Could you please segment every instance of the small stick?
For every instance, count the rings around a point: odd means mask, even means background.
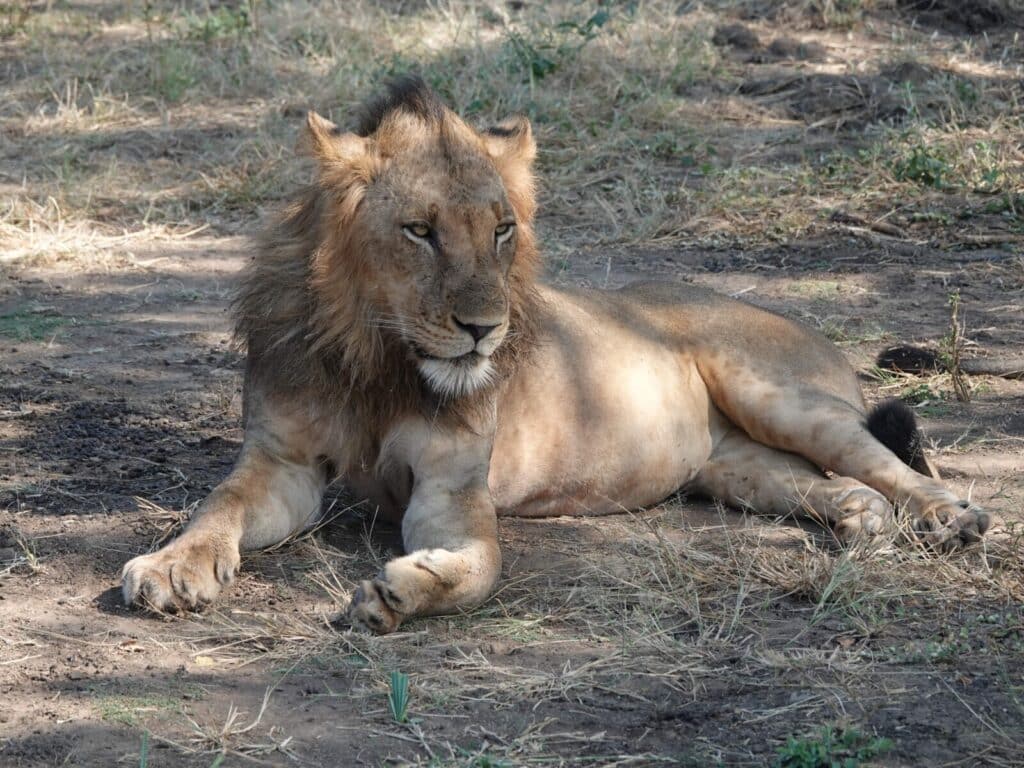
[[[970,402],[970,391],[961,364],[961,354],[963,346],[963,339],[964,327],[960,317],[961,299],[958,291],[950,295],[949,303],[951,311],[948,355],[949,359],[949,370],[955,394],[958,401],[963,402]]]

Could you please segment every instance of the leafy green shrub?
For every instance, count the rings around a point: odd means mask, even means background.
[[[778,757],[774,765],[778,768],[858,768],[861,764],[890,750],[893,745],[891,740],[884,738],[871,739],[855,729],[837,730],[830,726],[823,726],[818,737],[789,738],[785,746],[778,750]]]
[[[910,181],[921,185],[940,189],[946,186],[946,179],[953,169],[941,149],[919,144],[911,149],[910,154],[893,161],[892,171],[895,178],[900,181]]]

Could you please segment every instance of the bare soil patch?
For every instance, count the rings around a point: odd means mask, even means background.
[[[980,33],[995,28],[1008,26],[1019,27],[1022,23],[1020,12],[1024,9],[1018,4],[1001,0],[971,0],[967,2],[953,2],[949,0],[901,0],[898,5],[901,11],[916,22],[941,28],[945,31],[957,33]]]

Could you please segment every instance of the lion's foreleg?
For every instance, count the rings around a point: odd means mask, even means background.
[[[403,541],[408,554],[390,561],[374,579],[361,581],[346,614],[353,625],[380,633],[394,631],[403,619],[412,616],[450,613],[471,608],[483,602],[493,593],[500,575],[501,555],[497,540],[496,513],[487,487],[485,466],[482,472],[459,487],[453,487],[452,478],[462,473],[450,469],[443,475],[418,479],[408,508],[403,519]]]
[[[286,461],[259,446],[247,444],[233,471],[201,504],[183,532],[174,540],[156,552],[134,558],[122,570],[122,591],[126,603],[143,605],[158,610],[193,608],[212,601],[224,586],[232,581],[239,567],[241,550],[260,549],[277,543],[308,525],[318,513],[325,480],[319,468]]]

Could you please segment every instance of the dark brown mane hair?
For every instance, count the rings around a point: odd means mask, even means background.
[[[415,116],[425,123],[432,126],[440,125],[444,120],[447,108],[437,95],[422,78],[416,75],[407,74],[391,79],[381,93],[370,99],[359,109],[355,132],[359,136],[369,136],[377,131],[386,117],[398,111],[403,111]]]
[[[526,163],[514,164],[503,157],[492,157],[517,216],[517,249],[509,275],[510,305],[509,333],[492,357],[497,377],[493,386],[456,399],[444,400],[424,384],[409,350],[401,340],[375,322],[368,290],[373,278],[359,238],[351,233],[362,191],[339,192],[337,184],[322,173],[281,211],[260,236],[252,261],[244,271],[233,306],[236,343],[247,349],[247,379],[283,397],[313,399],[344,418],[346,442],[351,442],[349,464],[374,465],[382,438],[397,419],[416,413],[440,423],[474,425],[492,406],[498,390],[533,347],[536,339],[535,317],[540,301],[535,288],[539,260],[532,224],[535,203],[532,177]],[[388,117],[401,110],[442,131],[446,123],[459,120],[418,77],[406,77],[393,81],[382,95],[368,102],[359,115],[357,134],[368,137],[388,129]],[[524,121],[497,129],[503,137],[530,130]]]

